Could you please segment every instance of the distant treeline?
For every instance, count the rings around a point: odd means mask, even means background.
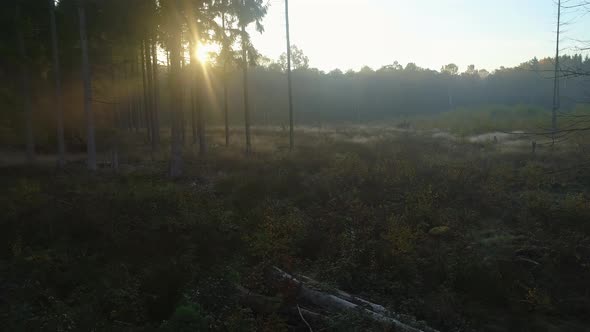
[[[432,114],[459,108],[489,105],[526,105],[550,109],[553,101],[553,79],[554,61],[550,58],[539,60],[535,58],[514,68],[502,68],[490,73],[485,70],[478,70],[471,66],[464,73],[458,73],[456,65],[450,64],[438,71],[423,69],[411,63],[403,67],[396,64],[376,70],[366,67],[357,72],[342,72],[338,70],[327,73],[314,69],[295,69],[293,76],[293,89],[297,124],[314,124],[338,122],[369,122],[386,120],[400,116]],[[254,122],[258,124],[279,124],[287,122],[287,103],[286,76],[277,63],[253,68],[250,79]],[[563,110],[571,110],[574,106],[588,101],[590,87],[586,79],[562,77],[560,82],[561,106]],[[230,94],[230,108],[234,124],[241,121],[241,76],[239,72],[232,74]],[[561,57],[561,67],[590,70],[590,60],[579,55]],[[214,122],[219,122],[221,113],[212,102],[208,109]],[[218,92],[218,82],[214,80],[213,85]],[[213,101],[221,100],[219,95]]]
[[[412,62],[403,67],[396,62],[376,70],[366,67],[357,72],[335,70],[327,73],[307,66],[307,60],[296,47],[296,61],[293,73],[293,88],[296,125],[327,125],[337,123],[367,123],[391,120],[406,116],[437,114],[451,110],[489,105],[527,105],[550,110],[553,99],[553,78],[554,62],[553,58],[533,59],[513,68],[501,68],[492,72],[470,66],[462,74],[454,64],[445,65],[440,71],[421,68]],[[117,113],[124,127],[132,128],[145,121],[140,109],[122,104],[120,100],[113,100],[114,90],[141,89],[141,71],[126,62],[125,58],[110,55],[111,50],[94,48],[91,55],[94,102],[98,130],[111,130]],[[288,124],[287,85],[284,64],[260,57],[258,66],[250,67],[249,83],[251,114],[254,126],[268,125],[279,126]],[[40,142],[54,139],[53,88],[48,67],[49,58],[40,57],[33,65],[33,90],[36,134]],[[7,83],[0,90],[2,108],[7,110],[0,119],[0,141],[11,145],[20,142],[23,123],[19,90],[17,68],[6,66],[0,73],[0,79]],[[70,141],[83,137],[82,87],[78,59],[72,55],[65,62],[63,79],[66,135]],[[222,67],[214,60],[207,65],[206,83],[200,86],[203,98],[198,106],[202,109],[208,126],[219,126],[223,124],[223,106]],[[240,127],[244,120],[243,109],[242,70],[235,62],[229,69],[229,123]],[[578,77],[562,77],[560,81],[561,109],[567,111],[589,100],[587,79]],[[162,128],[169,127],[170,101],[169,72],[164,51],[158,67],[161,95],[160,103]],[[578,55],[560,57],[561,68],[572,68],[585,72],[590,71],[590,58]],[[187,70],[184,74],[186,83],[185,99],[175,104],[184,110],[186,131],[190,131],[191,104]],[[126,84],[113,84],[113,80],[122,78]],[[141,104],[141,100],[134,99],[130,102]]]

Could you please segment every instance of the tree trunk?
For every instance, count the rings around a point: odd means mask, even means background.
[[[153,130],[153,139],[157,148],[160,142],[160,134],[159,111],[160,102],[159,79],[159,69],[155,38],[151,45],[152,56],[153,60],[153,64],[152,68],[153,72],[153,95],[154,99],[153,106],[153,124],[152,122]]]
[[[86,117],[87,135],[87,163],[88,169],[93,171],[97,169],[94,120],[94,117],[92,109],[92,100],[91,77],[90,67],[88,53],[88,43],[86,29],[86,18],[84,5],[81,1],[78,5],[78,9],[80,29],[80,35],[82,54],[82,72],[84,84],[84,108]]]
[[[561,14],[561,0],[559,0],[558,3],[557,29],[556,42],[556,52],[555,61],[554,80],[553,99],[552,116],[552,138],[555,142],[557,131],[557,113],[560,107],[560,102],[559,97],[560,93],[559,80],[559,60],[560,51],[559,47],[560,43]]]
[[[228,107],[228,80],[227,65],[229,54],[228,46],[227,41],[225,22],[225,11],[222,15],[223,47],[222,53],[224,51],[223,62],[223,71],[222,75],[223,85],[223,100],[224,114],[225,136],[225,144],[227,148],[229,145],[229,130]]]
[[[185,105],[186,105],[185,101],[186,93],[183,93],[183,97],[180,101],[181,105],[180,117],[181,139],[181,144],[184,146],[186,142],[186,110]],[[181,88],[183,92],[186,92],[185,87],[187,86],[184,84],[185,80],[182,80]],[[182,69],[181,71],[181,76],[182,74]]]
[[[139,129],[146,127],[147,129],[147,124],[142,121],[145,107],[145,98],[144,100],[145,93],[143,89],[148,84],[143,81],[142,69],[144,65],[142,55],[143,53],[141,43],[138,48],[136,47],[133,48],[133,57],[132,66],[133,74],[132,76],[134,91],[133,95],[134,99],[134,109],[132,119],[135,119],[135,132],[139,132]],[[137,52],[139,49],[139,55]]]
[[[152,126],[149,115],[151,107],[150,106],[151,102],[150,93],[149,72],[149,57],[148,52],[145,51],[149,48],[146,46],[147,40],[143,40],[140,45],[141,62],[141,66],[143,87],[143,100],[144,110],[143,115],[145,120],[147,133],[148,142],[153,142],[152,131]],[[153,143],[152,145],[152,151],[153,149]]]
[[[170,173],[171,177],[177,177],[182,175],[182,157],[181,134],[181,114],[182,105],[177,105],[182,102],[182,79],[180,71],[181,60],[180,41],[177,29],[178,25],[173,14],[171,12],[170,25],[171,30],[170,43],[170,86],[171,96],[170,100],[171,124],[172,137],[171,138],[171,154]]]
[[[192,40],[189,40],[190,64],[193,74],[189,76],[189,89],[191,122],[192,138],[192,144],[195,145],[198,143],[197,129],[196,122],[196,116],[195,116],[197,105],[197,99],[196,95],[197,91],[197,86],[196,88],[197,81],[196,77],[197,63],[195,48],[193,44]]]
[[[129,65],[129,69],[131,80],[133,104],[130,115],[131,125],[131,131],[139,132],[141,113],[142,98],[143,94],[141,94],[142,89],[143,89],[141,80],[137,66],[140,60],[137,59],[137,55],[136,50],[132,46]]]
[[[249,103],[248,80],[248,59],[246,45],[246,37],[245,25],[242,25],[241,31],[242,33],[241,40],[242,38],[242,51],[243,73],[243,100],[244,106],[245,124],[246,146],[246,154],[250,154],[251,152],[250,122]]]
[[[122,105],[121,100],[121,95],[117,87],[117,77],[114,56],[112,49],[111,50],[111,89],[112,99],[114,102],[112,106],[112,129],[114,132],[112,144],[111,159],[111,166],[116,173],[119,169],[119,155],[120,136],[119,128],[120,130],[119,117],[120,109]]]
[[[35,149],[33,129],[32,116],[31,85],[30,81],[29,62],[26,51],[24,37],[22,29],[20,6],[17,3],[15,15],[15,22],[17,34],[17,44],[19,55],[21,59],[21,91],[23,99],[23,106],[25,114],[25,130],[26,152],[26,161],[30,164],[34,163],[35,159]]]
[[[120,127],[119,129],[129,128],[129,116],[132,112],[135,106],[135,97],[133,92],[132,94],[132,89],[134,81],[133,72],[131,69],[131,75],[130,75],[127,62],[130,60],[126,60],[123,64],[122,74],[124,79],[126,99],[126,104],[125,111],[122,111],[122,108],[119,109],[120,111],[118,115],[118,123]],[[133,61],[130,61],[130,65],[129,67],[133,68]],[[124,118],[123,113],[125,116],[125,121],[123,120]]]
[[[183,98],[178,100],[181,104],[180,113],[181,139],[182,144],[184,147],[186,140],[186,105],[185,100],[186,94],[182,94]],[[181,30],[179,40],[180,38],[180,57],[181,61],[180,70],[180,79],[179,77],[181,83],[180,87],[181,91],[186,91],[186,84],[184,84],[185,80],[184,70],[186,65],[185,62],[185,52],[184,47],[182,43],[183,37],[182,31]]]
[[[389,311],[382,306],[353,296],[340,290],[335,291],[336,295],[314,289],[308,286],[308,285],[276,267],[273,267],[273,276],[283,283],[283,286],[295,291],[295,296],[314,305],[326,310],[341,311],[359,311],[374,321],[384,324],[392,328],[396,331],[411,332],[438,332],[430,327],[416,328],[400,321],[395,318],[396,314]]]
[[[65,147],[64,130],[63,113],[62,92],[60,72],[60,66],[58,50],[58,38],[56,26],[54,0],[48,0],[50,8],[50,20],[52,44],[52,53],[54,65],[53,67],[55,84],[55,101],[57,125],[57,135],[58,151],[57,164],[59,168],[63,168],[65,165]]]
[[[197,131],[199,143],[199,151],[200,155],[205,155],[207,152],[207,144],[204,113],[204,107],[202,89],[206,84],[204,81],[206,78],[203,71],[206,69],[200,67],[198,60],[195,63],[194,71],[195,79],[195,98],[197,121]]]
[[[287,51],[287,69],[288,91],[289,113],[289,119],[290,129],[289,134],[290,150],[292,151],[294,147],[294,125],[293,104],[292,89],[291,66],[291,48],[290,41],[289,18],[289,7],[288,0],[285,0],[285,9],[286,29]]]
[[[152,152],[156,150],[156,145],[154,119],[153,104],[154,106],[153,85],[153,73],[151,55],[151,49],[150,42],[148,38],[146,38],[143,43],[144,47],[145,70],[147,79],[147,94],[146,98],[147,102],[146,113],[146,117],[148,125],[149,136],[151,139],[151,146]]]

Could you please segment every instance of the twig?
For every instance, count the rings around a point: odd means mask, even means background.
[[[307,321],[302,314],[301,310],[298,304],[297,305],[298,312],[300,316],[303,321],[307,326],[310,332],[313,332],[313,330],[311,326]]]

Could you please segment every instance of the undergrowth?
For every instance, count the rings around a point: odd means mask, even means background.
[[[164,169],[138,168],[119,175],[104,171],[89,175],[73,166],[62,174],[46,169],[5,168],[0,177],[3,189],[0,204],[4,216],[0,223],[0,329],[9,331],[130,330],[146,331],[243,330],[279,331],[304,324],[288,320],[278,309],[272,313],[258,313],[240,303],[236,284],[272,297],[263,273],[274,264],[286,270],[302,272],[328,285],[359,294],[403,314],[410,314],[443,331],[530,331],[583,330],[590,324],[590,228],[587,221],[590,216],[588,169],[561,172],[578,165],[580,156],[570,155],[499,154],[493,146],[457,145],[417,136],[407,135],[364,144],[337,142],[315,144],[293,152],[261,153],[249,158],[227,152],[187,161],[187,176],[173,181],[163,176]],[[325,328],[332,330],[380,330],[351,313],[332,317]]]

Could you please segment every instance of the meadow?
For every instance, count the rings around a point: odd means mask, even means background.
[[[183,177],[167,179],[167,150],[151,156],[131,143],[121,149],[118,173],[109,168],[107,151],[102,152],[105,162],[99,171],[88,174],[81,162],[71,162],[62,172],[42,163],[28,168],[5,162],[0,177],[3,190],[0,205],[4,215],[0,223],[0,329],[8,331],[174,331],[223,330],[227,331],[388,330],[387,326],[370,319],[360,311],[332,311],[317,306],[294,294],[292,289],[269,281],[269,271],[275,267],[317,281],[316,289],[326,291],[340,289],[384,306],[410,325],[448,331],[585,331],[590,323],[590,225],[590,164],[583,136],[555,145],[541,145],[534,154],[530,148],[530,137],[473,140],[469,137],[493,131],[528,130],[503,112],[501,118],[510,128],[481,122],[496,113],[484,110],[467,115],[461,111],[436,117],[395,120],[391,125],[371,126],[298,127],[296,149],[289,153],[287,133],[279,128],[256,128],[253,133],[255,152],[247,157],[241,150],[239,129],[232,130],[232,147],[222,147],[222,130],[210,129],[210,152],[202,157],[186,148]],[[292,308],[301,308],[318,315],[317,321],[303,320]],[[244,290],[265,300],[262,307],[244,299]],[[125,142],[142,141],[131,132]],[[530,110],[524,117],[541,116]]]

